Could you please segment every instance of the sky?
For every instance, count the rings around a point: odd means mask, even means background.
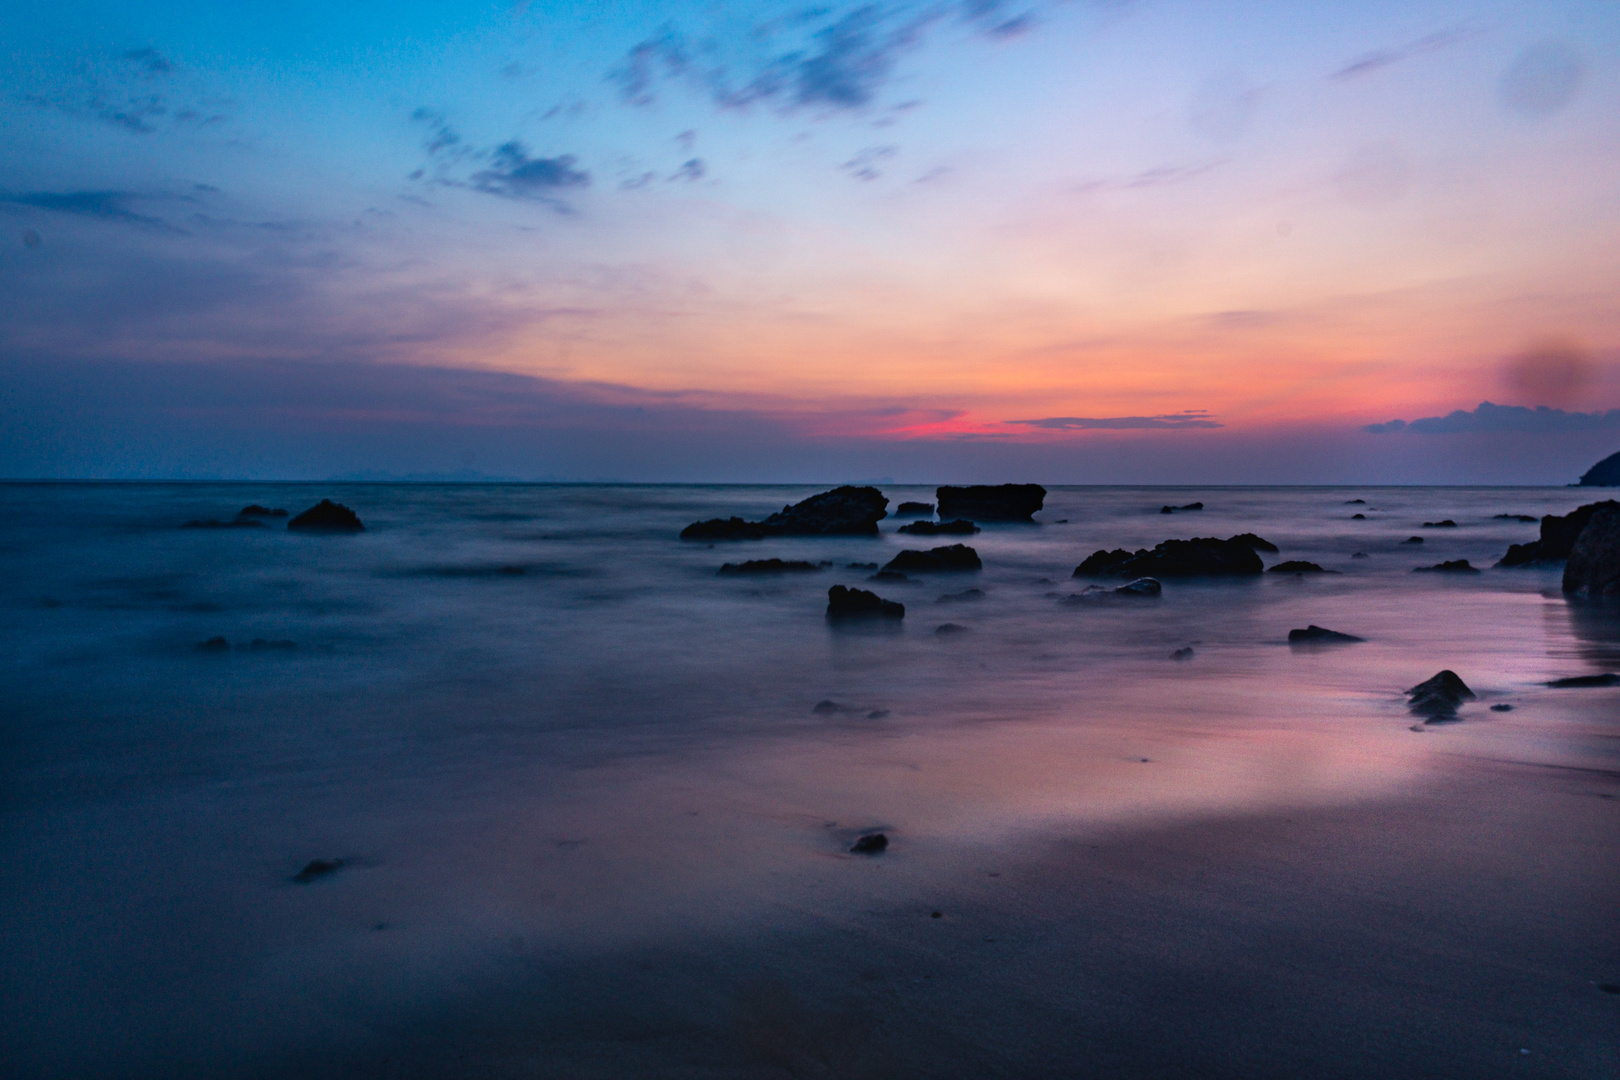
[[[1620,442],[1620,4],[1591,2],[1130,2],[1126,0],[880,0],[856,3],[182,3],[10,0],[0,28],[0,478],[204,478],[467,477],[556,480],[1147,483],[1568,483]]]

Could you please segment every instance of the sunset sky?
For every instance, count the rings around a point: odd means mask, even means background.
[[[0,477],[316,477],[454,475],[545,479],[1145,482],[1569,482],[1620,440],[1620,4],[1592,2],[1129,3],[972,0],[853,3],[166,3],[15,0],[4,7],[0,161]]]

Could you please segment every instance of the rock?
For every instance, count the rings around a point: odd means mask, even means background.
[[[364,527],[357,515],[346,506],[324,499],[320,503],[291,519],[287,526],[290,531],[329,533],[353,533],[364,531]]]
[[[1195,653],[1192,647],[1188,646],[1176,649],[1170,653],[1169,658],[1174,661],[1183,662],[1190,660],[1194,657]]]
[[[860,837],[849,850],[852,853],[866,855],[877,855],[883,853],[889,844],[886,835],[882,833],[875,833]]]
[[[1455,521],[1448,519],[1436,522],[1424,522],[1422,527],[1427,528],[1454,528],[1458,527]]]
[[[803,572],[817,572],[823,569],[820,565],[806,561],[785,561],[778,558],[760,560],[751,560],[740,563],[724,563],[716,574],[729,576],[762,575]]]
[[[812,709],[813,714],[822,716],[835,714],[844,711],[844,707],[829,699],[823,699],[814,705]]]
[[[1357,499],[1347,500],[1344,505],[1366,505],[1366,500],[1358,498]]]
[[[827,614],[831,618],[869,618],[902,619],[906,610],[902,604],[880,598],[870,591],[836,585],[829,588]]]
[[[930,503],[907,501],[899,504],[895,512],[895,517],[925,517],[932,516],[934,512],[934,505]]]
[[[737,517],[696,522],[684,529],[680,535],[682,540],[732,540],[761,539],[767,536],[850,535],[877,535],[877,521],[886,516],[887,499],[874,487],[845,485],[793,504],[759,522],[749,522]]]
[[[1273,550],[1277,549],[1250,533],[1225,540],[1214,538],[1196,538],[1189,540],[1166,540],[1151,551],[1141,550],[1133,553],[1122,549],[1095,552],[1076,568],[1072,577],[1169,577],[1258,575],[1264,571],[1264,565],[1255,551],[1255,540]]]
[[[1445,561],[1430,567],[1416,567],[1412,572],[1476,573],[1480,573],[1479,569],[1472,567],[1467,559]]]
[[[1351,555],[1351,559],[1364,559],[1369,557],[1366,553],[1357,551]]]
[[[1168,514],[1180,511],[1200,511],[1204,509],[1204,504],[1201,502],[1195,502],[1177,507],[1173,507],[1168,505],[1162,506],[1160,513],[1164,514]]]
[[[1511,704],[1507,703],[1500,703],[1490,706],[1490,710],[1494,712],[1506,712],[1513,711],[1515,707]]]
[[[1289,630],[1288,640],[1291,645],[1310,644],[1343,644],[1363,642],[1364,638],[1332,630],[1312,624],[1306,628]]]
[[[1562,588],[1565,593],[1593,598],[1620,598],[1620,508],[1605,508],[1594,514],[1573,545],[1563,575]]]
[[[1533,515],[1505,513],[1500,513],[1493,516],[1493,519],[1502,520],[1509,520],[1530,523],[1535,523],[1541,520]]]
[[[1620,685],[1620,674],[1610,673],[1569,677],[1549,681],[1545,685],[1552,688],[1587,688],[1606,687]]]
[[[1590,468],[1578,481],[1578,486],[1620,486],[1620,451],[1605,458]]]
[[[250,504],[239,511],[237,517],[242,518],[280,518],[288,516],[288,510],[277,508],[273,509],[256,504]]]
[[[886,569],[882,569],[868,577],[867,581],[883,581],[897,583],[908,583],[916,580],[901,571]]]
[[[946,594],[939,596],[935,603],[949,603],[981,600],[985,595],[984,591],[978,588],[971,588],[958,593]]]
[[[1367,520],[1365,514],[1357,513],[1352,515],[1351,520]]]
[[[961,543],[924,551],[909,549],[900,552],[884,566],[883,571],[940,572],[975,571],[982,569],[982,562],[974,549]]]
[[[265,528],[263,521],[250,518],[240,519],[225,521],[214,519],[193,519],[184,523],[183,528],[194,529]]]
[[[347,863],[345,859],[317,859],[309,862],[291,879],[297,884],[308,884],[335,873]]]
[[[1551,563],[1569,558],[1576,542],[1595,514],[1604,509],[1620,509],[1620,502],[1608,501],[1584,505],[1566,515],[1547,515],[1541,518],[1540,539],[1526,544],[1513,544],[1496,566],[1509,567]]]
[[[197,644],[194,650],[198,652],[211,653],[228,652],[230,648],[228,640],[222,636],[215,636]]]
[[[1279,563],[1269,568],[1269,572],[1276,573],[1320,573],[1329,574],[1338,572],[1326,570],[1315,563],[1299,560],[1292,560]]]
[[[1464,701],[1475,699],[1476,695],[1453,671],[1446,669],[1405,692],[1410,696],[1409,707],[1413,713],[1426,716],[1433,722],[1455,719],[1457,710]]]
[[[860,570],[878,570],[879,564],[875,562],[853,562],[847,565],[847,569]]]
[[[969,628],[961,624],[949,623],[944,623],[936,627],[934,633],[937,635],[945,635],[947,636],[967,632]]]
[[[897,532],[912,535],[970,535],[982,531],[974,522],[964,519],[958,519],[946,522],[917,521],[899,528]]]
[[[1162,592],[1162,584],[1152,577],[1144,577],[1114,589],[1113,594],[1129,598],[1154,598],[1160,596]]]
[[[1004,484],[1000,485],[944,486],[937,488],[938,512],[940,519],[959,518],[981,521],[1029,521],[1043,506],[1046,489],[1038,484]]]
[[[887,709],[875,709],[870,711],[866,715],[866,719],[871,720],[878,720],[886,718],[890,715],[891,711]]]
[[[1401,543],[1408,544],[1424,544],[1424,538],[1417,536],[1411,536]]]
[[[1230,538],[1231,542],[1244,544],[1254,550],[1270,553],[1278,553],[1279,547],[1252,533],[1243,533]]]

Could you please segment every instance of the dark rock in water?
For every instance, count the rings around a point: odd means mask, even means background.
[[[1584,505],[1566,515],[1547,515],[1541,518],[1540,539],[1529,543],[1512,545],[1497,565],[1503,567],[1522,566],[1551,563],[1569,558],[1578,539],[1597,512],[1609,509],[1620,510],[1620,502],[1608,500],[1603,502]]]
[[[1161,507],[1161,514],[1168,514],[1180,511],[1200,511],[1204,509],[1204,504],[1200,501],[1175,507],[1167,505]]]
[[[883,581],[897,583],[913,582],[915,579],[900,571],[888,569],[883,569],[867,577],[868,581]]]
[[[1029,521],[1043,506],[1046,489],[1039,484],[1004,484],[1000,485],[944,486],[937,488],[938,512],[940,519],[963,518],[979,521]]]
[[[724,563],[717,573],[721,575],[734,576],[749,575],[763,575],[804,572],[817,572],[823,569],[820,565],[806,561],[785,561],[778,558],[760,560],[751,560],[740,563]]]
[[[899,504],[895,512],[895,517],[921,517],[932,516],[934,512],[934,504],[908,501]]]
[[[847,569],[860,570],[878,570],[879,564],[875,562],[853,562],[847,565]]]
[[[1436,522],[1424,522],[1422,527],[1429,528],[1454,528],[1458,527],[1455,521],[1448,519]]]
[[[288,516],[288,510],[279,508],[269,508],[256,504],[251,504],[238,511],[238,517],[245,518],[280,518]]]
[[[1515,707],[1511,704],[1507,703],[1500,703],[1490,706],[1491,711],[1496,712],[1506,712],[1513,711]]]
[[[919,521],[900,527],[897,532],[912,535],[970,535],[982,531],[974,522],[963,519],[958,519],[953,521],[943,522]]]
[[[982,569],[982,562],[974,549],[961,543],[924,551],[909,549],[901,551],[884,567],[883,571],[940,572],[975,571]]]
[[[1620,508],[1605,508],[1594,514],[1575,542],[1565,567],[1561,588],[1566,593],[1593,598],[1620,599]]]
[[[222,529],[245,528],[265,528],[264,523],[259,520],[248,518],[225,521],[214,519],[193,519],[184,523],[183,528],[192,529]]]
[[[1173,514],[1175,509],[1168,505],[1162,505],[1160,511],[1161,514]]]
[[[290,651],[298,648],[295,641],[283,639],[269,640],[261,638],[255,638],[250,641],[248,648],[254,651]]]
[[[829,588],[827,614],[831,618],[869,618],[902,619],[906,610],[902,604],[880,598],[870,591],[836,585]]]
[[[347,863],[345,859],[317,859],[309,862],[291,879],[297,884],[308,884],[335,873]]]
[[[1366,520],[1366,515],[1361,513],[1357,513],[1352,515],[1351,520]]]
[[[1605,458],[1590,468],[1579,480],[1578,486],[1620,486],[1620,451]]]
[[[875,855],[883,853],[889,844],[886,835],[882,833],[874,833],[859,838],[850,849],[851,853],[867,855]]]
[[[1344,503],[1347,505],[1366,505],[1366,500],[1358,498],[1356,499],[1348,500]]]
[[[347,506],[323,499],[320,503],[291,519],[287,526],[289,530],[296,531],[330,533],[353,533],[364,531],[364,527],[357,515]]]
[[[1446,669],[1405,692],[1410,696],[1409,707],[1413,713],[1429,717],[1429,722],[1455,719],[1457,710],[1464,701],[1475,699],[1476,695],[1454,672]]]
[[[981,600],[985,594],[983,590],[976,588],[971,588],[958,593],[941,595],[935,603],[949,603]]]
[[[1505,513],[1493,515],[1493,519],[1504,520],[1510,520],[1528,523],[1535,523],[1541,520],[1533,515]]]
[[[1130,598],[1154,598],[1160,596],[1162,592],[1162,584],[1154,578],[1144,577],[1114,589],[1114,594]]]
[[[1243,544],[1256,551],[1271,553],[1278,553],[1279,547],[1253,533],[1244,533],[1231,537],[1230,542]]]
[[[944,623],[936,627],[934,633],[938,635],[945,635],[947,636],[966,632],[970,629],[962,624],[948,623]]]
[[[1196,538],[1189,540],[1166,540],[1151,551],[1130,552],[1123,549],[1096,552],[1079,565],[1071,576],[1080,577],[1170,577],[1258,575],[1264,571],[1264,565],[1255,551],[1255,541],[1266,543],[1250,533],[1226,540],[1211,538]],[[1276,547],[1266,544],[1274,552]]]
[[[1356,552],[1351,555],[1351,559],[1364,559],[1369,557],[1365,552]]]
[[[878,533],[877,521],[886,516],[887,499],[874,487],[845,485],[793,504],[759,522],[748,522],[741,518],[713,519],[688,525],[679,536],[684,540],[738,540],[759,539],[770,536],[849,535],[874,535]]]
[[[209,653],[228,652],[230,648],[228,640],[222,636],[215,636],[195,645],[195,651]]]
[[[1289,630],[1288,640],[1291,645],[1306,644],[1343,644],[1363,642],[1364,638],[1332,630],[1312,624],[1306,628]]]
[[[1424,538],[1417,536],[1411,536],[1401,543],[1408,544],[1424,544]]]
[[[1467,559],[1448,560],[1430,567],[1416,567],[1412,572],[1476,573],[1480,573],[1479,569],[1472,567]]]
[[[732,517],[728,519],[711,519],[694,523],[684,528],[680,534],[680,539],[700,541],[735,540],[763,540],[767,534],[760,524],[747,521],[739,517]]]
[[[1279,563],[1269,568],[1269,572],[1276,573],[1318,573],[1329,574],[1338,572],[1327,570],[1314,563],[1300,560],[1291,560]]]
[[[1603,674],[1568,677],[1547,682],[1547,686],[1553,688],[1588,688],[1607,687],[1620,685],[1620,674],[1610,673]]]
[[[812,709],[813,714],[822,716],[835,714],[846,710],[843,706],[829,699],[824,699],[815,704]]]
[[[871,720],[880,720],[888,717],[891,711],[887,709],[877,709],[869,711],[866,715],[866,719]]]
[[[1168,656],[1172,661],[1182,662],[1190,660],[1196,655],[1192,647],[1188,646],[1176,649]]]

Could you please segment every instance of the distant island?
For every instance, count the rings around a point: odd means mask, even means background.
[[[1590,468],[1580,479],[1576,486],[1600,486],[1609,487],[1620,486],[1620,451],[1605,458]]]

